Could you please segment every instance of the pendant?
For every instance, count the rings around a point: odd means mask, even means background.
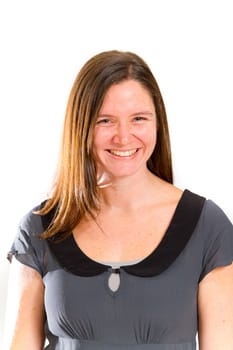
[[[119,289],[120,285],[120,269],[118,268],[112,268],[111,271],[110,275],[108,279],[108,285],[110,289],[112,292],[116,292]]]

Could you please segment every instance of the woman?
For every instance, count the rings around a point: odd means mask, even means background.
[[[217,204],[187,190],[178,189],[173,184],[170,143],[165,108],[159,88],[147,64],[139,56],[128,52],[110,51],[101,53],[90,59],[80,71],[71,91],[67,107],[59,169],[51,197],[24,217],[11,250],[9,257],[15,256],[14,263],[20,277],[20,289],[11,350],[38,350],[44,347],[45,338],[49,340],[46,349],[121,350],[125,349],[166,350],[192,350],[196,349],[195,338],[198,331],[199,350],[232,350],[233,346],[233,226]]]

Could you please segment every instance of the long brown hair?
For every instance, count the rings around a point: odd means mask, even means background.
[[[38,213],[43,216],[52,210],[56,211],[49,227],[40,237],[45,238],[51,237],[58,233],[63,237],[67,236],[86,214],[93,216],[94,211],[98,210],[98,192],[96,166],[93,151],[93,135],[95,122],[107,91],[111,85],[116,84],[128,79],[136,80],[144,86],[150,94],[154,102],[157,120],[157,143],[147,165],[149,170],[171,184],[173,180],[170,141],[165,107],[159,87],[148,65],[137,54],[113,50],[100,53],[88,60],[78,74],[71,90],[67,105],[59,163],[56,179],[53,185],[53,191],[51,197]]]

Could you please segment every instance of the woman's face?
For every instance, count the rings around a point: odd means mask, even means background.
[[[94,133],[94,151],[100,171],[109,174],[111,178],[115,178],[131,176],[138,172],[147,172],[147,162],[151,155],[156,145],[156,115],[153,101],[148,91],[138,82],[134,80],[126,80],[110,87],[106,94],[98,116],[96,121]]]

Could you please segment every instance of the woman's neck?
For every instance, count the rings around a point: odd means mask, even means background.
[[[163,186],[164,182],[148,171],[144,176],[132,176],[119,179],[113,181],[111,185],[107,187],[100,190],[100,194],[101,208],[104,209],[131,211],[140,207],[151,200],[152,194],[161,191],[161,186]]]

